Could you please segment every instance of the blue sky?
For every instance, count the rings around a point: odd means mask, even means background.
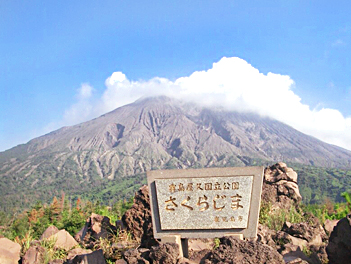
[[[301,105],[309,107],[312,112],[328,109],[338,113],[341,128],[337,131],[328,131],[322,135],[294,122],[286,122],[302,131],[327,141],[333,137],[329,142],[351,149],[350,135],[351,101],[351,2],[344,1],[186,1],[0,1],[0,152],[65,125],[81,122],[102,113],[102,109],[111,110],[100,106],[107,92],[117,81],[108,86],[105,81],[115,72],[122,72],[128,81],[140,84],[151,83],[154,77],[161,77],[175,83],[182,77],[190,77],[194,72],[209,71],[216,62],[226,69],[220,61],[224,57],[238,57],[266,76],[270,72],[289,77],[294,83],[287,88],[300,98]],[[89,115],[74,119],[69,116],[76,108],[78,115],[84,107],[90,109]],[[326,128],[336,125],[326,119]],[[114,106],[122,105],[122,100]]]

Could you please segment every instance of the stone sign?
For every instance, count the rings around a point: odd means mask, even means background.
[[[183,238],[201,238],[218,237],[226,235],[241,234],[245,237],[256,237],[263,176],[263,167],[240,167],[238,168],[215,168],[203,169],[171,170],[151,171],[147,172],[153,221],[154,233],[155,238],[160,238],[171,235],[179,235]]]

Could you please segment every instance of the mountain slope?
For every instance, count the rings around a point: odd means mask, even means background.
[[[245,161],[240,157],[247,157],[273,161],[289,161],[299,163],[331,167],[351,167],[351,152],[338,147],[327,144],[309,136],[305,135],[290,127],[277,121],[260,117],[256,115],[205,109],[200,107],[187,104],[165,97],[158,97],[141,100],[129,105],[117,109],[96,119],[71,127],[65,127],[44,136],[35,139],[26,144],[0,154],[1,172],[4,175],[14,174],[26,171],[26,177],[34,173],[43,164],[49,162],[54,166],[58,173],[64,169],[67,160],[71,160],[82,175],[88,176],[88,170],[95,166],[96,172],[99,176],[113,178],[116,174],[121,176],[138,173],[150,169],[163,166],[170,162],[176,167],[226,165],[229,156],[239,165],[245,165]],[[20,158],[16,153],[20,152]]]
[[[124,106],[90,121],[70,127],[65,127],[7,151],[0,153],[0,189],[3,196],[15,191],[18,186],[24,186],[29,190],[45,186],[55,186],[59,189],[71,188],[75,185],[91,183],[101,178],[113,179],[142,173],[149,169],[224,166],[243,166],[263,161],[273,162],[281,161],[329,167],[351,168],[351,152],[323,142],[299,132],[283,123],[253,114],[230,112],[219,109],[208,109],[164,97],[158,97],[139,100],[129,105]]]

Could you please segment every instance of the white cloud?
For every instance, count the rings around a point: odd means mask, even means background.
[[[79,100],[85,100],[91,98],[93,91],[93,87],[92,87],[88,84],[87,83],[83,83],[79,89],[78,90],[78,96],[77,96]]]
[[[95,105],[96,104],[93,97],[94,88],[87,83],[83,83],[77,91],[76,97],[77,101],[68,108],[64,112],[62,120],[56,122],[52,122],[47,125],[40,131],[32,131],[33,137],[50,132],[64,126],[68,126],[83,122],[95,117],[96,114]]]
[[[165,95],[179,98],[183,100],[200,102],[208,106],[220,105],[230,110],[255,112],[281,121],[304,133],[308,134],[327,142],[351,149],[351,117],[344,117],[338,110],[326,108],[312,109],[301,102],[301,98],[292,91],[296,83],[288,76],[272,73],[265,75],[244,60],[237,58],[228,58],[224,57],[210,69],[205,71],[196,71],[189,76],[181,77],[174,81],[163,78],[156,77],[149,80],[131,81],[121,72],[115,72],[105,81],[106,89],[97,101],[91,100],[93,88],[84,83],[78,93],[78,101],[67,110],[64,115],[64,124],[70,124],[84,121],[136,100],[143,96]]]
[[[77,92],[77,102],[64,112],[63,120],[62,122],[66,125],[71,125],[79,123],[85,121],[91,117],[93,111],[94,105],[93,100],[92,102],[93,91],[93,87],[86,83],[83,83]]]

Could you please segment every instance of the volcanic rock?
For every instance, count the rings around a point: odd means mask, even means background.
[[[117,230],[115,226],[114,226],[110,223],[110,219],[108,217],[92,213],[90,217],[87,220],[85,225],[81,231],[75,236],[76,240],[80,242],[83,242],[87,247],[92,248],[95,242],[99,240],[101,238],[108,238],[112,236],[113,234],[117,232]]]
[[[127,210],[122,219],[124,225],[127,229],[132,235],[135,240],[139,242],[141,247],[150,248],[155,245],[158,245],[158,241],[154,239],[153,235],[152,218],[150,203],[149,193],[148,186],[144,185],[137,192],[134,199],[134,203],[131,209]]]
[[[63,230],[65,229],[61,230],[57,233],[49,237],[48,239],[51,240],[51,239],[55,241],[55,245],[54,246],[55,248],[64,249],[67,251],[74,247],[78,245],[77,241],[65,230]]]
[[[311,245],[309,249],[312,253],[310,256],[310,258],[313,262],[318,264],[323,263],[328,263],[328,256],[326,250],[326,243],[325,243],[321,245]]]
[[[116,261],[115,264],[128,264],[124,259],[120,259]]]
[[[22,260],[22,264],[40,264],[44,263],[44,258],[45,260],[44,253],[45,255],[45,250],[43,247],[39,246],[31,246],[27,251],[23,257]]]
[[[286,163],[280,162],[266,168],[264,174],[264,182],[262,192],[262,200],[264,203],[268,203],[272,204],[272,210],[280,208],[289,209],[293,203],[298,203],[302,200],[297,183],[297,173],[292,169],[287,167]]]
[[[50,226],[44,231],[45,232],[41,235],[40,240],[42,240],[46,239],[59,232],[59,229],[55,226]]]
[[[88,249],[78,248],[80,247],[76,248],[75,248],[69,251],[67,257],[68,261],[70,259],[74,259],[75,257],[75,256],[79,255],[83,255],[92,253],[92,250]]]
[[[89,254],[79,255],[78,255],[72,260],[70,260],[64,264],[106,264],[105,257],[104,259],[103,251],[100,249]]]
[[[304,260],[314,264],[327,263],[327,257],[325,249],[325,241],[327,238],[323,228],[318,223],[313,225],[307,225],[307,223],[293,224],[286,222],[281,230],[279,231],[270,230],[268,227],[261,225],[258,226],[258,241],[268,245],[277,250],[281,254],[282,254],[286,262],[291,263],[305,263]],[[312,254],[308,257],[301,251],[305,249],[309,250]]]
[[[351,263],[351,214],[346,217],[340,220],[332,232],[329,239],[329,243],[326,249],[328,256],[329,260],[329,264],[347,264]]]
[[[214,239],[189,239],[188,242],[188,247],[189,259],[185,259],[184,257],[183,262],[186,263],[192,263],[190,262],[200,263],[201,259],[203,259],[214,247],[215,246]]]
[[[325,219],[324,226],[323,224],[325,230],[328,235],[331,235],[332,232],[335,227],[339,221],[340,220],[331,220],[327,219],[326,221]]]
[[[179,245],[175,243],[164,243],[166,244],[161,243],[161,244],[152,247],[150,251],[149,258],[151,259],[152,263],[157,263],[172,264],[176,263],[178,258],[179,258]]]
[[[64,262],[64,260],[60,259],[56,259],[51,261],[47,264],[63,264]]]
[[[137,248],[139,249],[131,249],[125,252],[124,251],[123,257],[125,261],[129,264],[147,264],[151,263],[147,260],[149,257],[149,253],[150,253],[149,249],[141,248]]]
[[[286,263],[291,264],[307,264],[311,262],[311,261],[302,251],[298,249],[299,250],[293,251],[292,251],[283,255],[283,258]]]
[[[327,236],[322,226],[321,225],[313,226],[305,222],[300,223],[292,224],[288,222],[285,222],[283,226],[282,231],[283,231],[295,237],[304,239],[305,240],[310,244],[316,245],[320,245],[325,241],[327,240]]]
[[[152,246],[150,250],[143,248],[133,249],[129,250],[124,253],[123,257],[127,262],[129,264],[141,264],[139,263],[146,264],[153,263],[174,264],[178,262],[179,256],[179,245],[175,243],[159,243],[158,245]]]
[[[259,264],[263,264],[267,263],[274,264],[281,264],[285,263],[282,256],[278,252],[272,248],[260,242],[256,241],[251,241],[239,240],[233,237],[225,237],[221,238],[221,242],[220,246],[216,249],[212,251],[203,259],[201,263],[205,264],[218,263],[229,263],[252,264],[252,263]]]
[[[18,243],[13,242],[10,240],[6,238],[0,238],[0,263],[3,264],[17,264],[20,259],[20,255],[21,247]]]
[[[276,234],[278,232],[269,229],[268,227],[260,224],[258,226],[257,241],[258,241],[269,246],[273,248],[277,248],[275,240],[273,238]]]

